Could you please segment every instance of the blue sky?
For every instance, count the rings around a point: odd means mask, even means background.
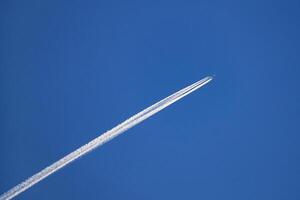
[[[215,79],[205,87],[180,101],[100,148],[46,179],[21,195],[16,199],[209,199],[299,199],[300,161],[300,140],[299,131],[300,110],[299,77],[300,73],[299,48],[300,23],[299,2],[293,1],[109,1],[4,1],[0,2],[0,86],[1,90],[0,107],[0,194],[135,113],[181,88],[208,75],[216,75]]]

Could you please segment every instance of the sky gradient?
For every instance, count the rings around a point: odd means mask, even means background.
[[[265,199],[299,199],[300,161],[300,98],[299,89],[300,63],[299,59],[300,43],[300,3],[296,1],[166,1],[5,1],[0,2],[0,159],[0,194],[137,112],[176,91],[208,75],[215,75],[215,79],[209,84],[117,138],[36,185],[16,199],[168,199]]]

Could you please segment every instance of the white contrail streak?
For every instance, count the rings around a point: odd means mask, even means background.
[[[75,160],[91,151],[109,141],[120,134],[141,122],[163,109],[187,95],[194,91],[198,89],[212,80],[212,76],[208,76],[191,85],[184,88],[149,107],[131,117],[120,124],[84,145],[42,170],[14,187],[5,193],[0,196],[0,200],[4,200],[11,199],[34,185],[48,176]]]

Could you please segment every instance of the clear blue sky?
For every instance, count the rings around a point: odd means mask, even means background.
[[[237,1],[173,1],[169,0],[157,1],[24,1],[2,0],[0,4],[0,145],[0,194],[135,113],[177,90],[208,75],[217,75],[213,82],[107,144],[48,178],[21,195],[16,199],[102,199],[109,200],[122,199],[127,200],[180,199],[232,200],[249,199],[286,199],[293,200],[300,199],[300,96],[299,92],[300,78],[300,24],[299,1]]]

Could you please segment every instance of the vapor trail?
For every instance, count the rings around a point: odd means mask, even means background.
[[[99,136],[88,143],[84,145],[42,170],[14,187],[5,193],[0,196],[0,200],[4,200],[11,199],[34,185],[48,176],[80,157],[109,141],[120,134],[141,122],[163,109],[187,95],[194,91],[198,89],[212,80],[212,76],[208,76],[191,85],[184,88],[160,101],[138,113],[123,122],[115,127]]]

